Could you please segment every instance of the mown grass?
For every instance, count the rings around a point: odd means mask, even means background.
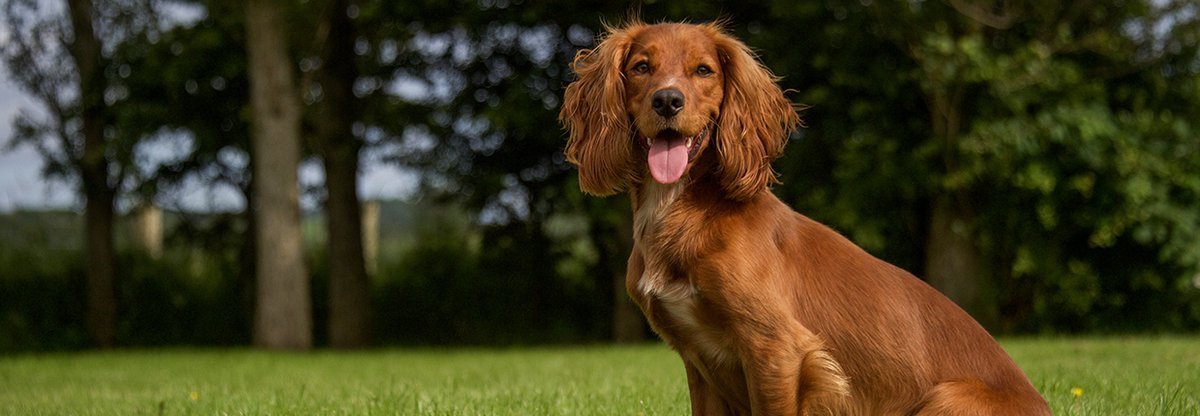
[[[0,414],[139,415],[290,414],[405,415],[679,415],[688,413],[686,386],[680,360],[659,344],[627,347],[606,346],[508,349],[388,350],[357,352],[273,353],[249,350],[158,350],[19,355],[0,358]],[[1200,415],[1200,338],[1160,338],[1017,339],[1002,342],[1050,402],[1057,415]]]

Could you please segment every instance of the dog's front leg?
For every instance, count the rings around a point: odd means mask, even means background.
[[[763,339],[751,342],[743,353],[742,362],[744,367],[752,414],[756,416],[777,415],[799,415],[799,370],[802,358],[794,349],[775,340]]]
[[[840,366],[824,348],[820,339],[797,322],[790,325],[783,325],[774,333],[762,333],[746,337],[741,357],[745,372],[752,414],[757,416],[766,415],[803,415],[837,413],[849,393],[849,383]]]
[[[696,366],[685,360],[685,364],[691,405],[691,415],[696,416],[733,416],[737,414],[732,407],[720,394],[714,387],[711,382],[704,377]]]

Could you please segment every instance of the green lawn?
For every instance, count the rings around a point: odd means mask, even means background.
[[[386,350],[361,352],[271,353],[248,350],[161,350],[0,356],[0,414],[134,415],[223,414],[412,414],[481,415],[530,414],[583,415],[686,414],[688,410],[686,388],[680,361],[672,352],[658,344],[632,347],[575,347],[506,349]],[[1200,415],[1200,338],[1164,338],[1050,339],[1013,339],[1002,342],[1050,402],[1057,415]],[[1083,389],[1078,398],[1071,392],[1074,388]]]

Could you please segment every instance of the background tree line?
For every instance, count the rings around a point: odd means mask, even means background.
[[[377,343],[513,343],[643,339],[648,333],[622,288],[629,243],[629,203],[622,198],[585,198],[561,152],[564,137],[555,119],[574,51],[591,46],[604,21],[616,24],[631,12],[628,6],[601,2],[261,0],[247,2],[134,0],[49,2],[9,0],[1,10],[10,38],[1,48],[11,79],[37,100],[43,111],[22,113],[14,122],[14,143],[36,146],[47,160],[47,174],[79,184],[83,213],[80,260],[57,265],[46,238],[18,237],[22,212],[8,218],[13,237],[0,250],[11,271],[0,273],[5,298],[0,334],[10,333],[13,347],[190,343],[246,343],[276,348],[309,348],[315,343],[348,348]],[[759,52],[804,110],[807,127],[793,137],[778,166],[783,182],[774,191],[801,212],[833,226],[876,255],[921,275],[993,329],[1005,332],[1196,330],[1200,323],[1200,6],[1188,1],[1044,2],[948,0],[943,2],[754,1],[722,3],[659,1],[637,8],[646,21],[729,18],[731,30]],[[241,191],[248,208],[239,213],[171,213],[168,255],[156,260],[116,249],[114,233],[119,204],[165,203],[194,181],[226,184]],[[419,204],[387,204],[409,218],[373,276],[364,260],[357,180],[365,156],[419,173]],[[301,158],[320,158],[325,174],[322,189],[298,189],[295,168]],[[320,196],[324,230],[304,229],[296,200],[300,191]],[[171,25],[172,6],[202,11],[194,21]],[[146,155],[152,146],[172,147],[179,155],[163,162]],[[49,219],[35,234],[52,234],[65,227]]]

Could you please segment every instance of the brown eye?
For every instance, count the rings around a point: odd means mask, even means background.
[[[696,68],[696,74],[702,77],[706,77],[712,74],[713,72],[711,68],[706,65],[701,65]]]
[[[640,62],[633,67],[632,70],[635,74],[644,74],[649,71],[649,67],[648,63],[644,62]]]

